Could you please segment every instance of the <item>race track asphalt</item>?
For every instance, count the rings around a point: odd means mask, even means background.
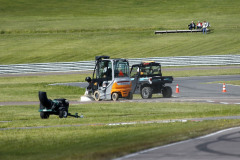
[[[209,103],[232,104],[240,104],[240,86],[228,84],[228,81],[240,80],[240,75],[226,75],[222,76],[209,76],[187,77],[180,77],[174,78],[174,80],[172,84],[165,84],[172,87],[173,93],[173,97],[171,98],[161,98],[145,99],[144,101],[151,102],[204,102]],[[85,82],[76,82],[72,83],[64,83],[52,84],[55,85],[63,85],[76,86],[84,88],[86,88],[88,84]],[[225,82],[226,90],[228,92],[222,92],[223,88],[223,84],[222,83],[218,83],[218,81],[222,81]],[[175,93],[176,87],[177,83],[178,84],[180,92],[179,93]],[[144,100],[141,99],[135,100],[140,102]]]
[[[174,82],[171,85],[172,88],[174,93],[172,97],[183,99],[193,99],[204,100],[207,102],[212,103],[233,104],[240,104],[240,86],[228,84],[228,81],[231,81],[240,80],[240,75],[228,75],[224,76],[209,76],[191,77],[175,78]],[[225,83],[226,89],[227,92],[222,92],[223,88],[223,83],[218,83],[218,81],[222,81]],[[177,84],[178,84],[180,93],[175,93],[175,89]]]
[[[240,160],[240,127],[235,127],[237,128],[232,128],[220,131],[201,137],[184,141],[179,142],[163,146],[157,147],[142,151],[122,157],[115,159],[116,160],[215,160],[213,159],[220,160]]]
[[[229,104],[235,104],[240,105],[240,85],[232,85],[228,84],[228,81],[240,80],[240,75],[228,75],[224,76],[210,76],[188,77],[180,77],[174,78],[173,84],[165,84],[171,86],[173,93],[172,98],[162,98],[142,99],[138,99],[128,100],[120,99],[120,101],[139,102],[201,102],[206,103]],[[0,106],[11,105],[34,105],[39,104],[39,101],[35,101],[33,102],[0,102]],[[73,83],[63,83],[49,84],[52,85],[64,85],[75,86],[85,88],[89,85],[85,82],[75,82]],[[222,91],[223,85],[222,83],[217,83],[217,81],[222,81],[226,82],[226,88],[227,92],[223,93]],[[93,103],[97,102],[80,102],[79,100],[75,101],[70,101],[70,104]],[[175,93],[175,90],[177,83],[179,87],[180,93]],[[101,103],[110,102],[112,101],[102,101],[96,103]]]

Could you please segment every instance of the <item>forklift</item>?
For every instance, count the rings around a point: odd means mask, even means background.
[[[88,82],[89,85],[86,89],[85,96],[94,98],[95,101],[106,100],[111,100],[116,101],[120,98],[124,98],[131,99],[133,98],[133,95],[131,91],[131,87],[132,85],[130,77],[129,64],[128,60],[124,59],[112,59],[111,60],[109,56],[96,56],[95,59],[95,67],[94,69],[92,78],[88,77],[87,76],[85,80]]]

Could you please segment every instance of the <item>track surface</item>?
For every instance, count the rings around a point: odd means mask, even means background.
[[[172,87],[173,91],[173,98],[155,98],[144,100],[140,99],[136,100],[131,100],[133,101],[144,102],[185,102],[183,101],[192,102],[204,102],[211,103],[232,104],[240,104],[240,86],[232,85],[227,84],[227,80],[228,81],[240,80],[240,75],[233,75],[229,76],[209,76],[189,77],[175,78],[173,83],[171,84],[166,84]],[[77,83],[69,83],[53,84],[56,85],[65,85],[76,86],[84,88],[87,86],[87,83],[81,82]],[[226,82],[226,88],[227,92],[223,93],[222,91],[223,87],[223,83],[215,83],[218,81],[222,81]],[[181,93],[175,93],[175,89],[177,84],[178,84],[180,92]]]
[[[192,77],[176,78],[172,85],[171,86],[174,90],[177,83],[179,86],[180,93],[176,94],[175,92],[172,96],[177,97],[184,100],[185,99],[189,99],[191,98],[200,100],[204,100],[207,102],[212,103],[233,104],[240,104],[240,86],[233,85],[229,85],[227,81],[229,81],[240,80],[240,75],[234,75],[230,76],[210,76]],[[222,81],[226,82],[226,88],[227,92],[225,93],[222,92],[223,87],[223,83],[215,83],[218,81]]]
[[[134,102],[204,102],[208,103],[231,104],[240,104],[240,86],[232,85],[228,84],[227,81],[240,80],[240,75],[232,75],[230,76],[207,76],[193,77],[189,77],[175,78],[173,83],[168,85],[172,87],[173,93],[173,98],[161,98],[144,99],[123,100],[119,101]],[[0,105],[35,105],[40,103],[37,101],[35,102],[0,102]],[[75,82],[73,83],[63,83],[51,84],[54,85],[65,85],[76,86],[84,88],[88,85],[84,82]],[[94,103],[100,103],[113,102],[111,101],[89,102],[70,101],[70,104]],[[226,88],[227,92],[225,93],[222,92],[223,84],[219,83],[212,83],[218,81],[226,81]],[[175,90],[177,83],[179,86],[180,93],[175,93]]]
[[[129,155],[116,159],[114,160],[162,160],[160,159],[169,160],[198,160],[202,159],[207,160],[215,159],[220,160],[240,160],[240,127],[233,128],[224,130],[201,137],[180,142],[171,144],[164,146],[157,147]]]

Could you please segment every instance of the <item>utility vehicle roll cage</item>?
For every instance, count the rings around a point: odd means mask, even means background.
[[[136,76],[138,74],[139,77],[154,76],[160,76],[161,78],[162,74],[161,71],[161,67],[160,63],[157,63],[153,61],[146,61],[148,62],[143,62],[139,64],[132,65],[131,71],[129,72],[131,72],[131,76],[132,78]],[[134,69],[137,69],[139,70],[136,70],[134,73]]]

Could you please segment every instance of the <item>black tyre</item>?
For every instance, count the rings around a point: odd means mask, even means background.
[[[172,95],[172,88],[168,86],[167,86],[163,88],[162,93],[164,98],[170,98]]]
[[[68,114],[69,113],[65,110],[60,110],[59,113],[59,118],[67,118]]]
[[[94,93],[94,97],[95,101],[100,101],[101,99],[100,100],[100,95],[99,91],[95,91]]]
[[[118,93],[113,93],[112,96],[113,101],[117,101],[119,98],[119,97]]]
[[[43,119],[48,119],[49,117],[49,113],[44,112],[40,112],[40,117]]]
[[[150,87],[143,87],[141,91],[141,97],[144,99],[152,98],[152,88]]]
[[[51,100],[47,98],[47,93],[45,92],[39,91],[39,100],[42,105],[47,108],[50,109],[52,105],[52,101]]]
[[[133,98],[133,93],[131,92],[129,92],[128,96],[126,98],[130,100],[134,99]]]

